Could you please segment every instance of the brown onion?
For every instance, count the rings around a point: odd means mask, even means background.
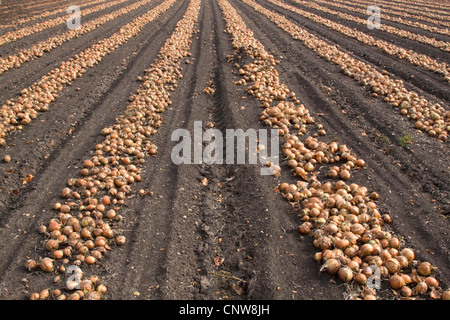
[[[418,295],[426,293],[428,289],[428,287],[426,283],[422,281],[423,282],[418,283],[414,289],[417,295],[418,293]]]
[[[39,264],[40,269],[45,272],[49,272],[53,271],[54,267],[52,259],[46,257],[42,259]]]
[[[405,284],[405,283],[403,279],[400,275],[394,275],[389,278],[389,284],[393,289],[398,290],[402,288]]]
[[[414,251],[412,249],[408,248],[405,248],[401,250],[401,254],[407,258],[409,262],[410,261],[414,260]]]
[[[126,237],[122,235],[120,235],[116,237],[115,242],[118,245],[124,245],[126,242]]]
[[[341,263],[336,259],[332,258],[332,259],[327,260],[322,266],[320,270],[321,272],[324,271],[331,275],[336,275],[341,267]]]
[[[338,274],[338,278],[343,282],[348,282],[352,280],[353,278],[353,272],[350,268],[346,267],[343,267],[339,269]]]
[[[406,286],[401,287],[400,292],[400,294],[404,297],[410,297],[412,294],[412,289],[405,285]]]
[[[417,270],[418,273],[423,276],[429,276],[432,272],[433,268],[431,264],[428,262],[423,262],[418,265]]]
[[[29,271],[33,270],[38,267],[38,263],[36,261],[32,259],[28,259],[25,263],[25,268]]]
[[[355,276],[355,281],[360,285],[365,285],[367,282],[367,277],[362,273],[357,273]]]
[[[427,277],[425,280],[425,282],[429,288],[436,288],[440,285],[439,284],[438,280],[433,277]]]
[[[450,289],[448,289],[444,291],[441,298],[443,300],[450,300]]]
[[[383,264],[388,270],[390,274],[394,274],[399,271],[400,267],[399,261],[393,258],[390,258],[383,262]]]

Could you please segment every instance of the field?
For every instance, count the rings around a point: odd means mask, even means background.
[[[239,300],[450,299],[449,236],[450,195],[450,5],[447,1],[401,0],[368,1],[330,0],[62,0],[1,0],[0,13],[0,300],[56,299],[157,300]],[[247,132],[276,132],[279,154],[269,162],[240,163],[224,156],[205,136],[208,131],[216,138],[232,129]],[[185,163],[176,163],[181,131],[194,139],[200,125],[205,138],[183,150]],[[235,144],[225,150],[256,157],[266,152],[261,139],[239,151]],[[78,11],[67,11],[68,6],[77,6]]]

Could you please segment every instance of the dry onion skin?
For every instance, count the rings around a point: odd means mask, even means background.
[[[376,300],[376,290],[367,286],[367,279],[374,275],[373,271],[378,268],[381,281],[388,281],[401,298],[418,298],[426,292],[425,287],[429,283],[435,285],[439,283],[420,274],[418,272],[434,278],[428,271],[435,273],[436,269],[423,262],[419,264],[412,249],[407,247],[401,238],[386,230],[384,226],[392,222],[392,218],[386,213],[382,213],[377,206],[379,195],[363,186],[351,182],[353,172],[363,167],[366,163],[345,146],[336,142],[324,143],[320,137],[327,135],[322,125],[310,116],[309,112],[292,91],[279,80],[278,73],[274,66],[279,62],[273,56],[266,52],[263,46],[253,35],[235,9],[225,0],[218,1],[226,22],[226,32],[231,33],[233,48],[244,52],[254,60],[250,63],[240,66],[231,55],[228,61],[238,66],[241,79],[233,83],[237,85],[246,85],[248,93],[260,101],[262,110],[260,120],[266,125],[277,129],[283,143],[283,150],[287,164],[298,179],[296,183],[282,183],[275,189],[298,210],[302,222],[298,229],[301,234],[313,236],[313,245],[319,250],[314,256],[314,260],[321,263],[320,271],[337,278],[343,283],[355,283],[361,286],[359,299]],[[281,18],[260,6],[252,0],[242,0],[253,8],[257,7],[268,16],[280,23]],[[332,181],[319,181],[320,169]],[[308,135],[309,130],[315,130],[314,135]],[[443,288],[437,287],[438,294]],[[318,163],[322,169],[317,168]]]
[[[192,0],[183,17],[178,23],[174,31],[161,48],[157,59],[146,71],[147,75],[133,98],[129,100],[125,111],[112,126],[102,129],[101,133],[106,139],[96,146],[93,158],[82,160],[82,167],[78,177],[70,178],[60,195],[63,200],[54,204],[53,208],[57,213],[47,224],[38,227],[39,232],[47,238],[43,243],[47,253],[54,258],[45,257],[37,261],[29,258],[25,263],[25,268],[30,271],[39,269],[44,272],[65,273],[75,266],[77,271],[71,275],[78,280],[65,281],[65,287],[52,292],[58,293],[54,298],[61,300],[96,300],[103,299],[108,289],[98,276],[86,276],[82,269],[93,270],[106,254],[110,252],[116,247],[126,245],[126,237],[121,233],[120,224],[123,218],[119,213],[127,198],[133,194],[132,185],[142,180],[140,169],[146,157],[156,153],[157,147],[149,139],[161,125],[161,114],[171,103],[169,93],[176,88],[178,80],[182,78],[181,71],[181,61],[190,55],[189,50],[200,10],[201,0]],[[170,7],[177,0],[167,0],[146,14],[154,16]],[[30,299],[52,298],[50,294],[31,293]]]

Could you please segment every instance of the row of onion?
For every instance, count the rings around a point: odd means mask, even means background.
[[[432,102],[412,91],[406,89],[402,80],[391,78],[385,70],[379,71],[371,65],[353,57],[345,51],[340,49],[335,45],[331,45],[298,25],[293,23],[285,17],[265,8],[251,0],[244,0],[244,2],[250,5],[257,11],[266,16],[293,38],[301,42],[320,56],[337,65],[343,73],[352,78],[362,85],[371,89],[372,93],[372,97],[384,97],[384,101],[389,103],[403,115],[414,121],[414,127],[419,130],[425,131],[431,136],[436,137],[442,141],[446,141],[450,130],[450,111],[446,109],[438,103]]]
[[[385,24],[381,23],[380,28],[381,31],[390,33],[395,35],[401,37],[416,41],[438,48],[443,51],[450,52],[450,43],[447,41],[443,41],[423,35],[409,31]],[[367,19],[360,18],[354,15],[334,10],[331,9],[325,6],[322,6],[314,2],[307,1],[301,0],[293,0],[293,2],[330,14],[334,15],[342,19],[346,20],[351,21],[358,24],[367,25]]]
[[[66,13],[68,5],[65,3],[60,4],[60,1],[54,1],[54,3],[44,3],[40,1],[40,2],[34,5],[28,5],[24,3],[21,3],[22,10],[27,12],[27,16],[23,18],[19,18],[6,24],[0,24],[0,29],[4,29],[12,27],[16,27],[22,24],[30,22],[38,19],[42,19],[54,15]],[[78,7],[86,5],[90,5],[102,2],[106,0],[100,1],[85,0],[81,1],[78,1],[72,5],[77,5]],[[51,5],[54,10],[43,10],[46,12],[42,12],[42,10],[30,11],[34,8],[38,7],[43,5]],[[5,13],[11,13],[11,11],[7,9],[2,12]]]
[[[412,50],[405,49],[387,41],[376,39],[372,36],[368,34],[332,21],[310,12],[302,10],[297,7],[290,5],[278,0],[267,0],[285,9],[289,10],[309,19],[357,40],[366,45],[377,47],[387,54],[395,56],[412,64],[423,68],[427,70],[441,74],[447,82],[450,82],[450,67],[447,63],[438,61],[427,55],[418,53]]]
[[[450,5],[447,4],[441,1],[418,1],[414,0],[410,1],[400,0],[393,0],[390,2],[382,1],[379,3],[389,5],[390,7],[394,7],[394,3],[397,9],[401,9],[404,7],[408,9],[408,10],[412,10],[419,13],[421,9],[426,12],[434,12],[438,14],[445,14],[446,10],[450,9]]]
[[[402,11],[388,9],[389,6],[384,3],[380,3],[381,7],[380,9],[384,20],[392,21],[431,32],[439,34],[449,35],[450,22],[442,20],[443,15],[432,14],[433,18],[428,18],[430,13],[423,11],[420,12],[421,15],[413,14],[407,12],[414,12],[406,8],[402,8]],[[356,4],[354,3],[342,0],[336,0],[331,3],[320,0],[315,0],[318,2],[354,12],[367,15],[367,7],[374,4],[368,1],[361,1]],[[422,20],[433,24],[446,26],[446,28],[442,28],[423,23],[416,20]],[[415,20],[415,21],[408,20],[404,18],[410,18]],[[401,17],[398,16],[400,13]]]
[[[425,17],[430,17],[430,20],[434,20],[435,24],[439,24],[440,22],[444,22],[444,20],[449,20],[445,9],[441,7],[441,4],[437,3],[429,3],[415,4],[412,2],[403,2],[399,3],[396,1],[378,1],[378,3],[383,9],[390,8],[393,10],[387,9],[389,13],[394,13],[394,11],[396,15],[401,15],[406,14],[405,17],[410,17],[419,20],[427,21],[431,23],[434,22],[430,21]],[[340,0],[336,0],[339,2],[343,2],[348,3],[348,1]],[[407,14],[412,12],[412,15]],[[369,2],[366,0],[365,3]]]
[[[34,34],[57,26],[66,24],[69,16],[61,16],[51,19],[42,21],[35,24],[31,26],[24,27],[19,29],[10,31],[0,36],[0,46]],[[112,6],[124,2],[120,0],[104,2],[103,4],[104,0],[98,0],[94,2],[95,3],[102,3],[91,8],[83,8],[83,16],[97,12],[105,9]],[[80,6],[80,8],[92,5],[93,3],[88,3]]]
[[[401,0],[393,0],[394,3],[403,4],[401,5],[405,4],[414,7],[420,7],[424,6],[426,9],[430,8],[438,10],[446,10],[450,9],[450,5],[444,2],[440,1],[425,1],[413,0],[409,1]]]
[[[321,141],[327,132],[318,133],[324,128],[311,117],[308,111],[286,84],[282,83],[275,66],[280,62],[266,51],[236,11],[227,0],[218,0],[226,22],[226,31],[231,34],[233,47],[237,51],[246,53],[253,61],[242,66],[234,61],[242,80],[234,82],[239,85],[247,84],[247,92],[260,101],[260,105],[263,110],[261,118],[264,124],[278,129],[283,142],[283,151],[295,177],[299,167],[310,173],[293,183],[280,183],[276,190],[288,200],[298,210],[301,221],[298,232],[314,237],[313,244],[318,250],[313,259],[322,264],[320,270],[338,278],[344,283],[361,286],[357,296],[353,295],[354,299],[376,299],[377,289],[369,286],[369,280],[374,274],[374,270],[379,269],[380,281],[385,280],[405,298],[418,297],[428,292],[433,299],[450,299],[450,290],[443,291],[434,275],[435,269],[429,262],[417,262],[413,249],[406,247],[403,240],[385,229],[385,225],[392,221],[390,215],[381,213],[377,206],[378,193],[369,191],[366,187],[350,182],[350,172],[357,170],[365,165],[364,160],[357,158],[346,146],[336,142],[326,143]],[[324,178],[320,171],[327,167],[335,171]],[[255,8],[256,3],[250,0],[243,1]],[[322,163],[321,168],[314,168],[315,163]],[[312,135],[308,134],[310,129],[315,131]],[[409,273],[404,272],[407,268],[411,269]]]
[[[132,185],[142,180],[141,168],[146,158],[157,153],[157,147],[149,139],[161,125],[161,114],[171,105],[170,92],[175,90],[178,80],[182,78],[181,60],[190,55],[189,50],[200,8],[201,0],[192,0],[183,18],[178,22],[175,30],[162,47],[155,62],[145,71],[146,75],[138,78],[142,83],[135,94],[130,96],[125,112],[117,118],[114,124],[101,130],[105,140],[96,146],[93,157],[82,162],[83,167],[76,178],[70,178],[61,192],[62,202],[56,202],[52,208],[57,212],[47,225],[41,225],[38,231],[45,235],[44,247],[47,255],[36,260],[31,258],[25,262],[25,267],[30,270],[37,270],[56,273],[59,281],[61,273],[65,273],[70,266],[82,267],[86,265],[96,265],[110,251],[116,246],[125,244],[127,240],[120,230],[120,222],[124,217],[119,213],[127,198],[132,195]],[[96,276],[85,277],[83,272],[79,271],[78,282],[66,281],[64,287],[52,290],[46,289],[31,294],[30,299],[103,299],[107,288]],[[162,10],[174,1],[167,1],[152,10]],[[143,194],[140,189],[138,194]]]
[[[106,56],[116,50],[130,39],[139,35],[144,27],[146,25],[159,17],[164,12],[176,2],[176,0],[167,0],[155,8],[134,19],[122,27],[112,35],[97,42],[85,50],[66,61],[62,62],[60,66],[52,70],[30,86],[22,90],[19,97],[7,100],[0,108],[0,146],[7,144],[5,138],[8,133],[22,129],[24,125],[28,124],[34,119],[38,117],[39,112],[43,112],[48,111],[50,104],[56,100],[59,94],[66,86],[70,85],[76,80],[82,77],[86,73],[87,69],[95,66]]]
[[[0,58],[0,75],[12,68],[19,68],[24,63],[42,57],[45,53],[49,52],[74,38],[77,38],[94,30],[104,24],[121,16],[129,13],[145,5],[154,0],[143,0],[119,9],[113,12],[83,23],[80,28],[69,30],[66,32],[47,39],[36,44],[26,49],[21,50],[16,54],[8,56],[4,58]],[[123,2],[120,0],[112,2],[108,2],[108,6],[116,5]]]

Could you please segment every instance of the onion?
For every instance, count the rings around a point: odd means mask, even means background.
[[[444,291],[441,298],[443,299],[441,300],[450,300],[450,289],[448,289]]]
[[[348,282],[352,280],[353,278],[353,272],[350,268],[346,267],[343,267],[339,269],[338,274],[338,278],[343,282]]]
[[[101,298],[101,296],[99,292],[95,291],[91,291],[88,295],[87,300],[100,300]]]
[[[418,283],[414,289],[417,295],[418,293],[418,295],[426,293],[428,289],[428,287],[426,283],[422,281],[423,282]]]
[[[359,270],[360,265],[357,261],[351,260],[352,261],[348,262],[347,267],[351,269],[351,270],[355,272]]]
[[[428,277],[424,280],[425,282],[429,288],[437,288],[439,285],[438,279],[437,281],[434,277]]]
[[[337,238],[335,241],[335,246],[340,249],[346,249],[350,244],[350,243],[347,239]],[[353,257],[348,257],[351,258]]]
[[[352,246],[345,248],[345,252],[344,250],[345,255],[349,257],[350,258],[354,258],[357,254],[358,250],[353,246]]]
[[[439,291],[439,290],[433,288],[430,293],[430,297],[433,299],[438,300],[442,298],[442,294]]]
[[[38,267],[38,263],[34,260],[32,259],[28,259],[25,263],[25,268],[29,271],[31,271]]]
[[[314,261],[317,262],[321,262],[322,260],[322,252],[316,252],[313,257]]]
[[[414,260],[414,251],[412,249],[408,248],[405,248],[401,250],[401,254],[407,258],[409,262],[410,261]]]
[[[50,293],[48,289],[43,289],[39,294],[39,298],[40,300],[44,300],[48,298],[50,295]]]
[[[57,297],[61,295],[62,294],[61,290],[57,289],[55,289],[52,291],[52,295],[55,297]]]
[[[95,240],[95,246],[100,247],[102,247],[106,245],[107,243],[106,238],[102,236],[98,236]]]
[[[311,230],[311,223],[307,222],[305,222],[301,225],[300,225],[298,229],[300,233],[304,235],[308,234]]]
[[[102,284],[99,284],[96,289],[96,291],[100,293],[101,294],[105,294],[107,290],[106,286]]]
[[[94,287],[91,281],[86,279],[84,280],[82,280],[80,284],[80,291],[81,289],[84,293],[88,293],[91,292],[94,288]]]
[[[401,275],[404,280],[405,284],[407,285],[412,283],[412,280],[410,276],[406,274],[402,273]]]
[[[399,271],[400,267],[399,261],[393,258],[390,258],[383,262],[383,264],[388,270],[390,274],[394,274]]]
[[[48,240],[45,244],[45,248],[49,251],[53,251],[58,249],[59,247],[59,241],[52,239]]]
[[[400,268],[404,269],[408,267],[409,263],[408,259],[404,256],[400,255],[398,256],[396,256],[395,259],[399,262],[400,266]]]
[[[389,284],[393,289],[398,290],[402,288],[405,284],[405,283],[403,279],[400,275],[394,275],[389,278]]]
[[[336,259],[332,258],[328,260],[322,265],[322,266],[320,270],[322,272],[324,271],[331,275],[336,275],[341,267],[341,263]]]
[[[417,270],[418,273],[423,276],[429,276],[432,272],[433,268],[431,264],[428,262],[423,262],[418,265]]]
[[[78,293],[80,292],[75,292],[71,294],[67,297],[67,300],[80,300],[81,298],[80,294]]]
[[[116,237],[115,242],[116,244],[120,246],[120,245],[124,245],[126,242],[126,237],[122,235],[120,235]]]
[[[354,278],[355,278],[355,281],[360,285],[365,285],[367,282],[367,277],[362,273],[357,273]]]
[[[344,169],[339,172],[339,177],[344,180],[348,180],[350,177],[350,172],[346,169]]]
[[[45,272],[52,272],[54,268],[54,267],[52,259],[46,257],[42,259],[39,264],[40,269]]]
[[[373,246],[371,244],[367,243],[363,245],[360,248],[359,253],[360,251],[360,256],[363,257],[371,255],[373,251]]]
[[[365,231],[366,230],[364,226],[359,223],[355,223],[350,227],[350,231],[357,235],[362,235]]]
[[[398,249],[400,245],[400,242],[398,238],[394,237],[389,241],[389,243],[392,249],[393,248]]]
[[[400,291],[399,291],[402,296],[405,297],[410,297],[412,294],[412,289],[405,285],[406,286],[401,287]]]
[[[48,229],[49,232],[51,232],[55,230],[60,230],[61,228],[61,224],[57,221],[53,219],[52,219],[49,224],[47,229]]]
[[[30,296],[30,300],[38,300],[40,296],[39,293],[32,293]]]
[[[66,289],[70,290],[74,290],[80,287],[78,286],[80,285],[78,281],[72,280],[68,280],[65,285]]]

